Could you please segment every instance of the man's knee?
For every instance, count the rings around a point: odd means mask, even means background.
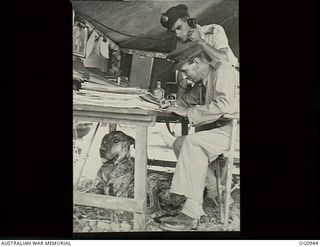
[[[173,146],[173,150],[177,158],[179,154],[183,143],[185,138],[185,136],[180,136],[182,137],[179,137],[174,141]]]

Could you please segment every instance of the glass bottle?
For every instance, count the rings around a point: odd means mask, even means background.
[[[161,88],[161,83],[162,82],[158,81],[156,83],[156,89],[155,87],[154,92],[153,94],[155,98],[159,101],[164,98],[165,93],[164,89]]]

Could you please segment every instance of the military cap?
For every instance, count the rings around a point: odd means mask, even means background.
[[[167,12],[162,14],[161,17],[160,22],[164,28],[165,27],[169,31],[177,20],[182,16],[187,16],[189,17],[188,11],[188,7],[187,6],[183,4],[179,4],[179,5],[172,7],[171,8],[167,10]]]
[[[183,64],[187,61],[196,57],[200,55],[202,51],[202,46],[198,43],[200,42],[196,40],[179,46],[179,47],[174,50],[167,55],[166,58],[172,60],[175,64],[175,70],[176,70],[180,69]]]

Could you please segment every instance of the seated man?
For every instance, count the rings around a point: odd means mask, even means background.
[[[202,83],[206,92],[205,95],[204,105],[188,105],[187,101],[188,97],[184,97],[179,102],[176,107],[170,107],[167,109],[179,115],[188,117],[189,121],[193,126],[197,126],[210,123],[214,123],[216,128],[210,130],[198,132],[178,138],[174,144],[180,150],[175,150],[178,160],[171,187],[170,192],[185,196],[187,200],[186,201],[181,212],[175,218],[162,219],[162,226],[167,230],[188,230],[194,227],[204,213],[202,205],[203,203],[203,193],[205,185],[207,172],[209,163],[213,161],[221,154],[228,150],[229,144],[229,137],[231,129],[231,122],[222,122],[219,118],[225,114],[232,114],[238,112],[239,104],[238,88],[239,76],[238,71],[227,62],[220,61],[216,62],[210,60],[206,54],[202,52],[201,47],[197,42],[186,50],[180,49],[181,53],[177,51],[171,59],[179,58],[183,60],[175,66],[185,77],[197,84]],[[195,87],[188,93],[193,93]]]

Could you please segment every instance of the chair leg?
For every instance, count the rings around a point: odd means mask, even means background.
[[[73,162],[75,162],[75,155],[77,159],[79,159],[79,155],[77,143],[76,142],[78,138],[77,134],[77,130],[76,128],[77,124],[76,121],[73,121],[73,135],[74,133],[73,140],[73,153],[74,151],[73,155],[74,154],[73,158]]]
[[[219,212],[220,223],[224,223],[223,207],[222,198],[222,191],[220,190],[221,178],[221,168],[219,163],[217,161],[216,166],[216,181],[218,196]]]
[[[226,180],[225,193],[224,214],[225,218],[224,219],[224,227],[227,227],[229,218],[230,203],[231,195],[232,174],[232,172],[233,160],[228,159],[227,162],[226,167],[227,165]]]
[[[226,166],[226,178],[225,193],[225,197],[224,210],[225,208],[224,215],[224,228],[228,227],[230,205],[231,193],[232,176],[232,172],[234,160],[235,145],[236,133],[237,120],[233,118],[232,123],[232,127],[230,141],[230,146],[229,155],[227,159]]]

